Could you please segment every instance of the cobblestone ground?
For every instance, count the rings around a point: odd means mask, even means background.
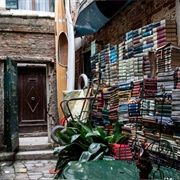
[[[0,162],[1,166],[0,171],[0,180],[49,180],[53,179],[54,175],[49,173],[49,170],[54,169],[57,161],[55,160],[31,160],[33,161],[26,160],[22,160],[24,161],[6,162]],[[6,165],[3,165],[4,164]]]

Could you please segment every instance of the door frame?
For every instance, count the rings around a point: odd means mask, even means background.
[[[48,106],[49,92],[48,94],[49,90],[48,87],[49,87],[48,85],[47,72],[48,65],[44,63],[45,64],[31,63],[27,63],[21,62],[23,63],[19,62],[17,64],[17,68],[24,68],[22,67],[27,68],[45,68],[46,74],[46,108],[48,108]],[[47,113],[46,112],[47,124],[47,136],[50,137],[50,135],[48,135],[52,132],[49,132],[49,117]],[[50,141],[49,137],[48,140],[49,141]]]

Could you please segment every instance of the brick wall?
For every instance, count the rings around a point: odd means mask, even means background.
[[[85,41],[84,48],[85,48],[89,47],[91,42],[96,39],[97,40],[103,40],[104,45],[108,44],[109,43],[113,45],[115,45],[123,41],[123,35],[127,32],[131,31],[153,22],[157,22],[163,19],[175,19],[175,6],[176,0],[157,0],[159,1],[151,0],[137,0],[130,3],[124,10],[120,12],[99,31],[93,35],[86,36]],[[80,52],[81,54],[81,49],[79,49],[76,53],[76,62],[80,61],[79,56]],[[79,67],[77,62],[76,65],[76,75],[78,76],[81,74],[77,74],[80,72],[80,65]],[[77,80],[76,83],[77,85]]]
[[[21,56],[23,55],[33,57],[54,57],[55,50],[54,33],[54,19],[42,18],[38,18],[28,17],[30,18],[19,17],[7,16],[9,17],[4,16],[0,16],[0,56],[5,56],[9,55],[14,56]]]

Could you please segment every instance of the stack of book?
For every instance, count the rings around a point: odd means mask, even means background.
[[[162,101],[156,101],[156,116],[171,117],[172,109],[172,105],[171,104],[172,100],[168,100],[168,98],[166,101],[166,98],[163,104]]]
[[[135,81],[142,80],[143,80],[143,57],[137,57],[135,58],[134,59],[134,79]]]
[[[133,82],[133,86],[132,90],[131,97],[137,97],[142,89],[143,87],[143,81],[135,81],[137,82]]]
[[[143,60],[143,75],[146,76],[150,76],[151,78],[151,74],[150,63],[148,53],[146,53],[148,52],[144,53]]]
[[[131,31],[127,33],[124,35],[125,50],[125,54],[123,55],[125,55],[125,59],[127,59],[132,58],[134,54],[133,39],[133,31]]]
[[[155,114],[155,104],[154,100],[144,99],[142,99],[141,102],[141,107],[140,108],[142,116],[154,116]]]
[[[126,68],[127,78],[127,82],[135,81],[134,80],[134,58],[128,58],[130,59],[126,59]]]
[[[110,84],[110,44],[109,44],[105,46],[106,51],[105,52],[105,63],[106,61],[105,65],[106,64],[104,69],[103,70],[103,77],[104,79],[103,84],[104,86],[102,87],[107,87],[108,86],[109,88]]]
[[[171,117],[174,118],[180,119],[179,116],[180,118],[180,90],[178,89],[173,89],[172,92],[172,112]]]
[[[153,35],[154,45],[154,49],[160,48],[161,47],[165,45],[169,42],[174,43],[172,44],[177,44],[177,28],[176,21],[174,20],[162,20],[162,21],[154,23],[153,26]]]
[[[101,94],[98,94],[96,97],[96,99],[93,105],[91,113],[92,120],[94,125],[98,125],[102,124],[102,111],[103,105],[103,101],[102,97],[103,98]]]
[[[118,93],[119,102],[118,113],[119,121],[126,121],[130,120],[128,118],[128,101],[130,100],[131,96],[131,91],[130,89],[128,90],[120,90]]]
[[[180,58],[180,47],[172,44],[170,43],[169,43],[164,46],[158,49],[157,49],[156,53],[157,57],[157,71],[158,73],[163,72],[175,71],[178,66],[179,66]]]
[[[172,90],[174,87],[174,71],[169,71],[171,72],[158,73],[157,82],[157,88],[159,92],[162,91],[166,92],[164,93],[172,94]]]
[[[113,46],[110,51],[110,86],[112,86],[118,83],[118,57],[117,50],[117,46]]]
[[[118,45],[118,78],[120,83],[126,82],[127,81],[126,70],[126,61],[124,59],[124,47],[125,49],[124,45],[124,41]]]
[[[126,64],[126,60],[119,60],[119,69],[118,67],[119,71],[119,81],[120,83],[124,83],[127,82],[127,75],[126,68],[127,70]]]
[[[137,54],[141,54],[143,52],[142,49],[143,42],[142,37],[142,29],[140,28],[133,31],[133,44],[134,52],[134,56],[135,58]]]
[[[174,89],[180,89],[180,68],[177,68],[174,73]]]
[[[154,45],[153,40],[153,32],[152,27],[153,29],[153,24],[149,24],[147,25],[142,27],[142,37],[143,43],[142,48],[143,52],[148,52],[152,50]]]
[[[120,88],[116,87],[110,91],[110,97],[109,112],[110,112],[109,115],[109,119],[111,124],[115,123],[116,121],[117,123],[118,117],[118,110],[119,102],[118,93],[119,89]]]
[[[140,116],[141,116],[140,109],[140,104],[136,102],[132,101],[129,101],[128,107],[128,111],[129,117]]]
[[[143,87],[144,91],[144,95],[147,96],[154,96],[157,92],[157,79],[155,78],[145,78],[144,81],[144,89]]]
[[[102,50],[102,43],[96,40],[95,40],[91,42],[91,58],[93,56]]]

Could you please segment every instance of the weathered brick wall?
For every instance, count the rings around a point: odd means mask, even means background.
[[[157,0],[159,1],[151,0],[136,0],[130,3],[124,10],[120,12],[99,31],[93,35],[86,36],[85,41],[84,48],[85,48],[89,47],[91,42],[96,39],[97,40],[102,40],[104,44],[105,45],[109,43],[112,45],[115,45],[121,42],[122,42],[124,34],[132,30],[134,30],[143,26],[149,24],[153,22],[157,22],[164,19],[176,19],[175,14],[175,4],[176,0]],[[76,61],[80,61],[79,56],[80,52],[81,54],[81,49],[79,49],[76,53]],[[80,68],[76,62],[76,74],[77,76],[80,69]],[[77,80],[76,83],[77,85]]]
[[[20,56],[25,55],[23,56],[37,57],[35,56],[42,57],[54,57],[55,50],[54,33],[54,19],[50,18],[39,18],[27,17],[29,18],[22,17],[4,16],[0,16],[0,56],[4,56],[8,55],[15,56]]]

